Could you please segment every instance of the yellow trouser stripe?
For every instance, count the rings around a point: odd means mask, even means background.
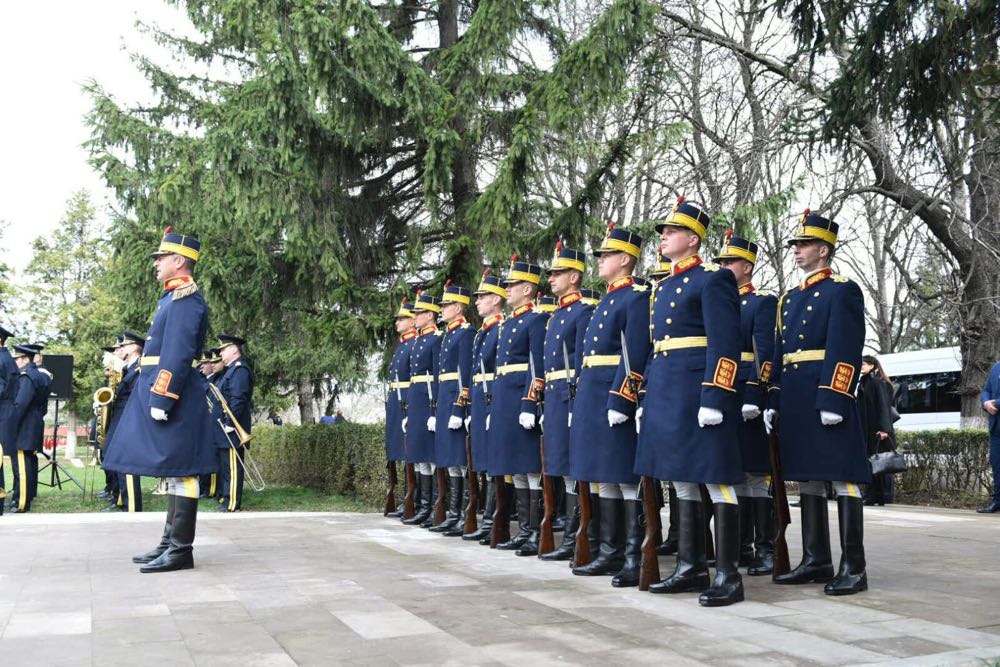
[[[862,496],[857,485],[851,482],[846,482],[847,489],[850,496],[856,498]]]
[[[23,450],[17,450],[18,460],[19,491],[18,506],[19,509],[23,510],[27,507],[28,484],[26,462]]]
[[[216,493],[217,479],[217,473],[210,473],[210,484],[209,497],[214,497]]]
[[[235,510],[236,500],[237,476],[236,449],[231,447],[229,451],[230,457],[230,483],[228,508],[231,512]]]
[[[732,491],[732,487],[724,484],[720,484],[719,487],[720,491],[723,495],[727,503],[733,504],[737,502]]]
[[[199,495],[198,477],[194,476],[189,476],[181,478],[183,486],[184,497],[197,499]]]
[[[128,500],[128,505],[127,512],[135,512],[135,496],[136,488],[134,476],[130,474],[126,474],[126,485]]]

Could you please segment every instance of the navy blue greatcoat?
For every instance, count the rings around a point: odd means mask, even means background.
[[[248,433],[252,432],[252,424],[253,404],[252,400],[253,388],[253,375],[252,370],[245,359],[241,357],[229,365],[223,374],[218,386],[231,411],[241,425]],[[226,425],[233,426],[227,415],[223,420]],[[237,442],[236,434],[232,433],[233,442]],[[249,443],[245,446],[249,447]]]
[[[533,304],[529,303],[514,310],[509,318],[499,325],[499,341],[497,351],[497,376],[491,386],[492,398],[488,458],[488,472],[492,475],[536,473],[541,471],[539,414],[534,429],[524,429],[519,422],[521,412],[535,413],[537,409],[538,391],[544,381],[542,377],[546,315],[533,311]],[[534,379],[529,372],[529,357],[534,360],[535,374]]]
[[[777,299],[774,295],[758,293],[750,284],[740,287],[740,329],[742,341],[742,356],[737,377],[737,389],[741,397],[740,403],[758,406],[762,413],[766,406],[766,396],[762,387],[760,375],[766,380],[769,376],[773,355],[775,320],[777,309]],[[769,441],[762,415],[748,421],[740,421],[739,436],[744,471],[749,473],[771,474]],[[758,357],[754,358],[754,344]]]
[[[226,424],[225,415],[221,404],[217,399],[214,392],[209,388],[209,384],[219,388],[225,372],[221,374],[213,374],[209,376],[203,376],[204,389],[209,399],[210,407],[211,430],[216,449],[224,449],[228,450],[231,446],[229,439],[219,422],[221,420],[222,424]]]
[[[864,298],[858,285],[844,276],[834,275],[830,269],[824,269],[809,276],[797,287],[786,293],[780,301],[769,400],[769,406],[778,410],[780,452],[782,471],[787,480],[802,481],[815,480],[866,483],[872,479],[857,405],[856,392],[865,337]],[[840,414],[844,420],[833,426],[821,425],[820,410]]]
[[[427,429],[428,418],[433,414],[431,406],[432,400],[436,400],[436,383],[434,379],[434,371],[441,345],[442,335],[435,326],[427,326],[414,341],[410,357],[410,385],[407,392],[407,442],[408,450],[405,461],[413,463],[430,463],[434,461],[434,433]]]
[[[12,356],[7,348],[0,346],[0,452],[6,447],[12,448],[16,433],[15,423],[12,418],[14,400],[18,386],[18,370]]]
[[[450,378],[456,374],[461,377],[461,386],[463,390],[469,388],[472,378],[471,372],[473,351],[473,341],[476,333],[463,318],[448,324],[443,335],[437,364],[438,386],[438,400],[436,414],[435,449],[435,465],[445,467],[466,465],[467,459],[465,447],[466,433],[464,422],[466,410],[464,404],[464,397],[460,395],[458,379],[441,379]],[[462,427],[458,429],[449,429],[448,424],[451,416],[458,416],[463,422]]]
[[[497,314],[486,319],[473,340],[472,375],[473,379],[470,392],[470,429],[473,463],[473,469],[477,472],[487,472],[489,438],[490,432],[486,430],[486,418],[492,408],[492,404],[488,404],[486,392],[492,393],[496,366],[496,358],[500,328],[499,323],[503,321],[503,314]],[[483,373],[484,369],[486,374],[484,383]]]
[[[201,356],[208,327],[208,308],[203,296],[191,280],[173,279],[162,294],[149,332],[138,378],[104,460],[104,469],[136,475],[160,477],[185,477],[211,473],[217,470],[213,428],[202,382],[192,363]],[[150,413],[151,408],[163,409],[168,415],[167,421],[154,420]],[[122,446],[115,446],[117,440],[122,440]]]
[[[17,388],[14,400],[11,418],[14,426],[13,431],[14,435],[12,446],[6,454],[10,455],[13,450],[31,451],[36,448],[36,443],[42,436],[42,430],[36,418],[32,407],[38,396],[43,390],[36,379],[37,374],[31,372],[31,365],[21,369],[17,377]]]
[[[47,413],[52,376],[49,371],[32,363],[27,367],[28,373],[32,376],[37,388],[30,410],[35,421],[34,427],[35,451],[42,451],[45,425],[44,418]]]
[[[678,482],[736,484],[744,482],[738,435],[742,419],[736,386],[741,347],[738,292],[734,275],[713,263],[705,263],[696,255],[674,263],[673,273],[656,284],[652,300],[651,331],[654,347],[645,375],[644,409],[635,468],[639,474]],[[698,414],[701,407],[718,409],[724,414],[720,425],[699,427]]]
[[[120,382],[116,387],[114,399],[111,405],[111,411],[108,423],[108,430],[105,436],[105,443],[110,444],[113,435],[117,429],[124,414],[126,406],[139,376],[139,369],[138,358],[124,369]],[[126,435],[122,440],[128,440]]]
[[[583,349],[583,341],[594,307],[581,302],[579,291],[560,298],[559,307],[551,314],[547,324],[544,351],[544,367],[546,378],[544,398],[545,474],[553,476],[569,476],[570,438],[570,429],[567,416],[571,410],[565,360],[568,356],[570,383],[579,375],[578,350]]]
[[[569,476],[575,480],[611,483],[636,483],[638,478],[633,471],[636,443],[635,423],[632,419],[613,427],[609,426],[607,412],[612,409],[633,418],[636,411],[636,397],[634,391],[638,386],[649,351],[649,286],[635,284],[631,276],[610,283],[606,294],[595,307],[581,343],[580,367],[575,400],[572,407],[573,419],[570,431]],[[624,331],[634,383],[627,383],[621,342]]]
[[[400,342],[393,355],[388,372],[389,383],[389,390],[386,399],[386,455],[387,461],[399,461],[405,459],[404,438],[402,427],[402,420],[405,416],[402,403],[405,403],[409,384],[410,372],[410,352],[417,335],[415,331],[411,330],[406,332],[400,336]]]

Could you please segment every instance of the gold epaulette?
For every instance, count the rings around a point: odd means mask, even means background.
[[[195,282],[192,282],[187,285],[178,288],[172,291],[171,297],[174,301],[188,297],[198,292],[198,288]]]
[[[640,292],[644,292],[648,290],[650,286],[646,285],[633,284],[631,286],[634,291]]]
[[[849,277],[839,274],[833,274],[831,277],[832,280],[837,283],[845,283],[850,281]]]
[[[720,270],[721,266],[719,264],[712,262],[705,262],[701,264],[702,268],[706,271],[713,272]]]

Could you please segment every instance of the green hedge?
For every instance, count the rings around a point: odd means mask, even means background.
[[[373,510],[381,510],[385,501],[386,479],[384,424],[373,425],[346,423],[345,424],[294,426],[255,426],[252,453],[261,468],[265,481],[270,484],[312,488],[358,498]]]
[[[905,452],[909,466],[909,471],[896,477],[898,499],[902,502],[910,501],[959,506],[970,506],[979,502],[992,488],[993,481],[989,458],[989,439],[987,431],[982,429],[959,429],[937,431],[897,432],[897,440],[901,451]]]

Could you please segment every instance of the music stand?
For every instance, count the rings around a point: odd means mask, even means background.
[[[78,487],[81,491],[85,491],[83,487],[73,476],[57,459],[59,416],[60,398],[54,398],[55,404],[53,432],[53,442],[52,455],[45,454],[44,446],[41,453],[47,459],[47,463],[40,468],[38,472],[38,484],[49,487],[58,487],[61,491],[63,482],[59,474],[64,475]],[[41,480],[41,473],[48,468],[50,469],[50,481],[47,483]]]
[[[55,401],[53,433],[53,447],[51,456],[45,453],[43,445],[42,454],[48,462],[38,470],[38,483],[51,488],[56,487],[62,490],[63,481],[60,475],[63,475],[83,491],[83,487],[63,465],[59,463],[57,457],[60,401],[68,400],[73,398],[72,380],[73,372],[73,357],[69,355],[46,355],[43,362],[45,366],[53,376],[50,388],[50,399]],[[41,481],[41,472],[50,468],[50,479],[48,483]]]

